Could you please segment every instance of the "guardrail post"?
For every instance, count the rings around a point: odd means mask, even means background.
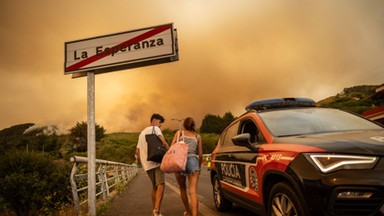
[[[73,200],[75,209],[78,215],[79,215],[80,211],[80,204],[79,197],[77,191],[77,187],[75,178],[76,178],[77,169],[77,165],[76,160],[73,166],[70,177],[70,184],[71,184]]]
[[[108,168],[108,163],[105,167],[103,175],[104,180],[105,192],[107,197],[111,196],[110,195],[110,190],[109,181],[108,172],[109,172],[107,168]]]
[[[120,182],[119,178],[118,165],[114,165],[114,172],[115,184],[119,183]]]
[[[126,173],[127,167],[125,166],[124,165],[121,169],[121,173],[123,178],[123,182],[125,183],[129,182],[128,181],[127,171]]]
[[[106,200],[107,196],[108,196],[106,192],[107,192],[108,188],[106,186],[106,181],[107,181],[105,177],[105,172],[106,170],[104,165],[100,165],[98,175],[99,180],[100,184],[100,188],[102,195],[102,199],[105,200]]]

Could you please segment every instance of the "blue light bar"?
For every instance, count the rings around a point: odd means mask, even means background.
[[[251,110],[262,111],[260,110],[274,109],[292,107],[315,107],[317,103],[313,100],[308,98],[273,98],[275,99],[258,100],[251,103],[246,106],[245,108],[247,111]]]

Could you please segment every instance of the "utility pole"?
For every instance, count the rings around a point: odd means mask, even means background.
[[[185,119],[178,119],[177,119],[174,118],[170,120],[177,121],[179,122],[179,131],[183,130],[182,129],[181,122]]]

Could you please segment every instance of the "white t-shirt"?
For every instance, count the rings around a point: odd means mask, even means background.
[[[140,157],[141,163],[145,171],[150,170],[152,169],[160,166],[160,163],[155,162],[151,161],[147,161],[147,144],[145,136],[147,134],[151,134],[153,131],[153,127],[154,127],[154,133],[159,136],[163,136],[163,135],[160,128],[157,126],[152,126],[148,126],[140,133],[137,145],[137,148],[140,149]]]

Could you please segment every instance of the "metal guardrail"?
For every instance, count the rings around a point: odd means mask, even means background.
[[[137,166],[127,164],[104,160],[96,159],[96,199],[100,199],[105,200],[110,196],[113,191],[117,191],[126,185],[133,177],[137,175],[138,171]],[[70,161],[75,163],[74,164],[71,171],[70,180],[71,185],[74,204],[75,209],[78,215],[80,214],[80,206],[87,203],[87,191],[88,187],[87,180],[87,168],[88,158],[79,156],[73,156]]]

